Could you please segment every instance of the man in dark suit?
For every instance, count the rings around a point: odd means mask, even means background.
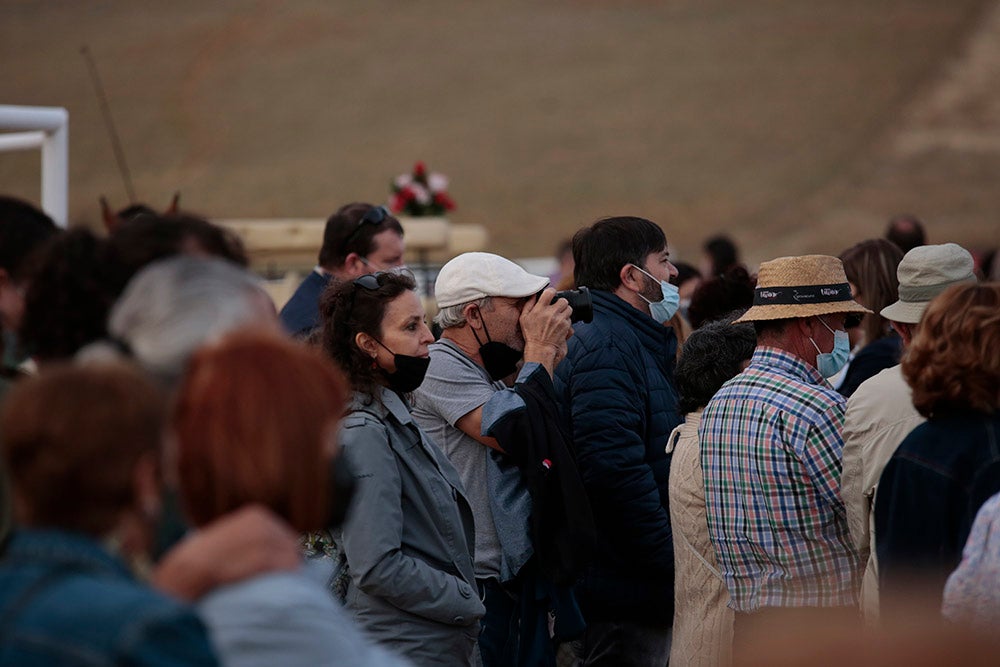
[[[402,266],[404,249],[403,228],[385,207],[362,203],[351,203],[340,208],[327,221],[317,266],[299,286],[279,314],[282,324],[293,336],[304,338],[318,325],[318,304],[320,296],[332,278],[343,280]]]

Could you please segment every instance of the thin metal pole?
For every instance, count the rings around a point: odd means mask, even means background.
[[[85,45],[79,50],[87,63],[96,92],[104,120],[109,134],[117,164],[123,180],[129,203],[135,203],[136,199],[130,173],[127,164],[122,146],[111,113],[109,102],[94,59],[88,47]]]

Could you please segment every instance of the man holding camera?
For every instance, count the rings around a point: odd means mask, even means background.
[[[484,413],[502,415],[524,410],[526,404],[516,390],[517,382],[551,382],[555,367],[567,353],[567,339],[572,335],[570,306],[565,299],[557,299],[546,278],[532,275],[513,262],[494,254],[473,252],[454,257],[440,270],[434,289],[440,311],[435,320],[443,331],[440,340],[430,346],[430,364],[424,380],[414,396],[413,416],[452,461],[462,479],[476,519],[475,570],[488,612],[481,623],[480,646],[485,666],[525,664],[525,656],[551,652],[547,634],[523,632],[537,626],[536,619],[525,619],[521,614],[520,577],[534,551],[530,534],[531,497],[518,465],[513,463],[521,453],[505,453],[503,443],[484,434]],[[541,610],[543,625],[546,609]]]
[[[680,305],[677,287],[668,282],[678,272],[670,261],[665,234],[657,224],[639,217],[611,217],[578,231],[573,238],[576,284],[590,286],[593,302],[593,321],[578,323],[555,380],[597,529],[597,552],[577,591],[588,625],[583,640],[583,665],[664,666],[669,658],[673,609],[673,544],[668,507],[669,456],[664,452],[668,434],[681,422],[673,377],[677,340],[671,328],[664,326]]]

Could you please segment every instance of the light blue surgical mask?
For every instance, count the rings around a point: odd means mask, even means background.
[[[833,331],[821,318],[816,319],[834,335],[834,346],[830,353],[822,353],[819,347],[811,337],[809,339],[817,350],[816,368],[824,378],[832,377],[842,370],[848,361],[850,353],[850,345],[848,333],[844,331]]]
[[[650,315],[658,322],[663,323],[671,319],[678,309],[680,304],[679,288],[666,280],[658,281],[660,286],[663,297],[660,301],[651,301],[645,297],[640,293],[639,296],[650,305]],[[639,266],[632,264],[632,266],[656,282],[657,279]]]

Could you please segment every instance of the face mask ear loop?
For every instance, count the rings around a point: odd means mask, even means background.
[[[395,356],[395,353],[383,343],[378,339],[373,337],[374,340],[382,347],[391,354]]]
[[[485,318],[483,318],[481,309],[477,307],[476,309],[479,314],[479,318],[482,323],[485,335],[487,339],[487,343],[491,342],[491,338],[489,334],[488,329],[485,323]],[[476,340],[478,345],[481,347],[485,344],[480,341],[474,327],[473,328],[470,323],[470,328]]]
[[[818,346],[812,337],[809,337],[810,342],[812,343],[818,354],[823,354]]]

